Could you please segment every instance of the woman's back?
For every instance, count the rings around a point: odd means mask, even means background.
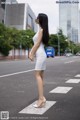
[[[44,46],[43,42],[41,42],[39,47],[36,52],[36,54],[44,54],[45,50],[44,51]],[[35,45],[38,39],[38,34],[41,29],[40,26],[38,31],[35,35],[34,34],[33,41]]]

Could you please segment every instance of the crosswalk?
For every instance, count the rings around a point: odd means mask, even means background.
[[[38,101],[36,101],[34,102],[25,108],[21,111],[18,113],[29,114],[37,114],[42,115],[43,114],[49,109],[57,102],[55,101],[46,101],[46,106],[45,106],[41,108],[34,108],[33,105]]]
[[[59,101],[46,101],[46,105],[43,108],[34,108],[33,105],[37,102],[35,101],[32,103],[19,112],[19,114],[36,114],[36,115],[43,115],[45,112],[48,111],[50,108],[53,107],[54,105],[57,104],[57,102],[59,102]],[[71,85],[73,84],[77,84],[80,83],[80,74],[77,75],[75,76],[74,76],[74,79],[70,79],[66,81],[65,84],[67,84],[67,87],[66,86],[58,86],[49,92],[49,94],[67,94],[68,92],[71,91],[73,88]],[[70,84],[70,86],[68,86],[68,84]],[[71,86],[71,87],[70,86]]]
[[[80,81],[80,79],[69,79],[69,80],[65,82],[67,83],[79,83]]]
[[[74,77],[80,77],[80,74],[79,74]]]
[[[71,90],[72,88],[73,87],[68,87],[60,86],[58,87],[57,87],[51,91],[49,92],[52,93],[61,93],[65,94]]]

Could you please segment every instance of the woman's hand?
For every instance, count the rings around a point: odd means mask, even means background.
[[[29,53],[29,58],[32,62],[34,60],[34,56],[30,51]]]

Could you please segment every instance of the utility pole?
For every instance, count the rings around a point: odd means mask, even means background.
[[[60,56],[60,43],[59,34],[59,30],[57,34],[58,38],[58,56]]]

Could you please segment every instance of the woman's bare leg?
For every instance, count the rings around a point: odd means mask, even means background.
[[[41,72],[40,70],[40,74],[43,81],[44,74],[44,70],[43,70]]]
[[[39,99],[43,99],[43,76],[40,75],[42,75],[41,72],[42,71],[35,71],[36,80],[37,80],[38,89]]]
[[[44,72],[42,71],[35,71],[35,74],[37,82],[38,88],[38,92],[39,98],[37,104],[39,106],[41,106],[44,101],[46,101],[46,100],[43,94],[43,76]]]

